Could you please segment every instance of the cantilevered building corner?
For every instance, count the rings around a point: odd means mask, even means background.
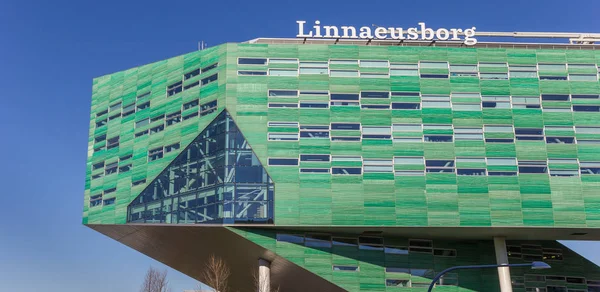
[[[434,274],[455,265],[494,264],[504,256],[511,263],[547,262],[553,268],[546,270],[510,268],[511,291],[600,291],[600,268],[562,245],[556,240],[600,240],[600,83],[598,79],[600,48],[589,36],[569,34],[571,44],[555,43],[485,42],[480,39],[470,46],[456,40],[307,38],[289,39],[256,39],[245,43],[225,44],[94,79],[83,222],[87,226],[197,279],[206,258],[213,254],[223,258],[232,269],[231,286],[238,291],[253,291],[253,273],[259,269],[269,272],[271,286],[285,291],[425,291]],[[435,291],[501,291],[497,269],[450,272],[437,283]]]

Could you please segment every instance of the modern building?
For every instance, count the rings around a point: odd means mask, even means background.
[[[600,46],[581,38],[565,42],[539,43],[479,41],[470,47],[457,40],[297,39],[257,39],[243,43],[229,43],[96,78],[93,83],[83,224],[196,279],[206,258],[213,254],[223,258],[232,269],[230,285],[237,291],[252,291],[253,273],[261,267],[270,274],[270,285],[284,291],[425,291],[435,273],[451,266],[545,261],[552,269],[507,268],[457,271],[443,276],[433,291],[501,291],[542,291],[551,292],[600,291],[600,268],[556,241],[561,240],[600,240],[600,85],[599,80]],[[553,37],[549,34],[522,34],[527,37]]]

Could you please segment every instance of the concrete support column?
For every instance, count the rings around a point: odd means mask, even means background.
[[[494,237],[494,242],[497,264],[508,264],[508,258],[506,244],[504,237]],[[498,267],[498,273],[501,291],[502,292],[512,292],[512,286],[509,267]]]
[[[258,264],[259,262],[258,279],[258,292],[270,292],[270,262],[266,260],[263,259],[259,259]]]

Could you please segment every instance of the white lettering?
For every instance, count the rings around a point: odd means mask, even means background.
[[[458,36],[459,33],[462,33],[462,29],[450,29],[450,30],[452,34],[452,36],[451,40],[460,40],[460,38]]]
[[[392,39],[403,40],[405,39],[403,29],[401,28],[395,28],[391,27],[389,28],[390,36]],[[398,32],[398,35],[394,34],[397,32]]]
[[[361,38],[365,38],[372,39],[373,37],[370,27],[369,27],[364,26],[360,28],[360,32],[359,37]]]
[[[315,30],[314,38],[315,37],[322,37],[321,32],[320,22],[319,20],[315,20],[315,25],[313,26]]]
[[[342,38],[357,38],[356,29],[355,27],[351,26],[342,26],[343,34]],[[350,30],[352,33],[350,36],[348,33]]]
[[[409,28],[407,31],[408,35],[408,39],[410,40],[414,40],[418,39],[418,37],[417,28]]]
[[[448,40],[449,36],[449,31],[446,29],[445,29],[442,28],[437,30],[436,35],[439,40]]]
[[[298,33],[297,37],[302,38],[308,37],[312,37],[313,35],[311,30],[310,34],[305,34],[304,31],[304,23],[305,25],[306,21],[296,21],[298,25]]]
[[[465,29],[464,32],[465,37],[464,44],[467,45],[474,45],[477,43],[477,39],[474,38],[475,34],[475,31],[476,27],[472,27],[471,29]]]
[[[323,28],[325,31],[325,36],[323,37],[331,37],[338,38],[340,37],[338,33],[338,28],[335,26],[323,26]],[[330,33],[333,32],[333,34]]]
[[[334,38],[373,39],[412,40],[417,40],[430,41],[437,40],[444,41],[449,40],[456,41],[460,41],[462,36],[464,36],[463,41],[465,45],[471,46],[477,44],[476,33],[476,27],[465,29],[461,29],[453,28],[449,29],[443,28],[436,29],[428,28],[424,22],[419,22],[417,27],[411,27],[406,29],[399,27],[378,27],[372,28],[368,26],[363,26],[358,29],[353,26],[332,26],[326,25],[322,26],[319,20],[314,21],[313,30],[305,31],[305,27],[306,21],[298,20],[296,22],[298,26],[297,38]],[[340,27],[342,35],[340,37]]]
[[[386,39],[387,37],[387,29],[383,27],[377,27],[375,30],[375,37],[378,39]]]
[[[426,28],[425,23],[421,22],[417,24],[421,25],[420,26],[421,32],[421,38],[424,40],[433,40],[434,36],[434,32],[433,29],[429,28]]]

